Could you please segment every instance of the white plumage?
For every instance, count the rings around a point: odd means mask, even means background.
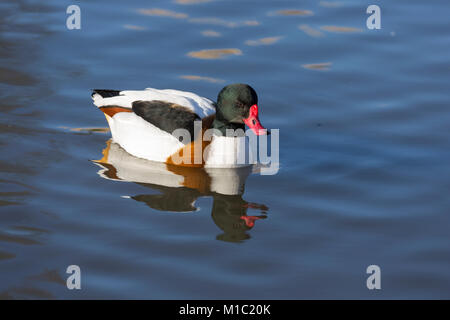
[[[176,152],[184,146],[181,142],[168,132],[162,130],[143,119],[139,116],[130,112],[122,112],[116,114],[109,122],[113,140],[125,149],[129,153],[137,157],[154,161],[165,162],[167,158]]]
[[[177,104],[188,108],[201,117],[204,117],[215,113],[214,102],[207,98],[198,95],[194,93],[170,89],[163,89],[163,90],[151,88],[147,88],[144,90],[129,90],[121,91],[119,96],[102,98],[102,96],[96,93],[93,96],[94,104],[98,107],[108,106],[113,105],[132,109],[132,103],[139,100],[150,101],[159,100]]]

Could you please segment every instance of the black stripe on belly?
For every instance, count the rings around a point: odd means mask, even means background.
[[[189,109],[183,106],[163,101],[156,100],[152,101],[136,101],[132,103],[133,112],[158,128],[172,134],[174,130],[182,128],[187,130],[191,135],[191,139],[194,140],[194,121],[200,120],[200,117]]]

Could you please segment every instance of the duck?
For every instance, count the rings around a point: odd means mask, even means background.
[[[258,96],[255,90],[248,84],[237,83],[225,86],[219,93],[216,102],[191,92],[169,89],[147,88],[143,90],[124,90],[94,89],[91,96],[94,104],[102,111],[105,116],[109,126],[113,142],[117,144],[127,152],[133,156],[147,160],[165,163],[171,165],[212,168],[229,168],[254,165],[250,160],[256,157],[247,154],[253,151],[246,148],[247,134],[243,134],[247,125],[256,136],[270,134],[268,130],[261,125],[259,118]]]

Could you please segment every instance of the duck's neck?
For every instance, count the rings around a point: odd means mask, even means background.
[[[243,129],[241,130],[245,131],[245,124],[231,123],[222,119],[216,115],[216,116],[213,122],[212,128],[215,129],[219,130],[222,134],[224,136],[226,136],[226,130],[229,129],[235,130],[239,129]]]

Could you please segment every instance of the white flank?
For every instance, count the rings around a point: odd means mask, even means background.
[[[180,141],[166,131],[161,130],[135,114],[130,112],[121,112],[114,115],[110,124],[113,141],[117,143],[129,153],[137,157],[154,161],[165,162],[167,158],[184,146]]]

